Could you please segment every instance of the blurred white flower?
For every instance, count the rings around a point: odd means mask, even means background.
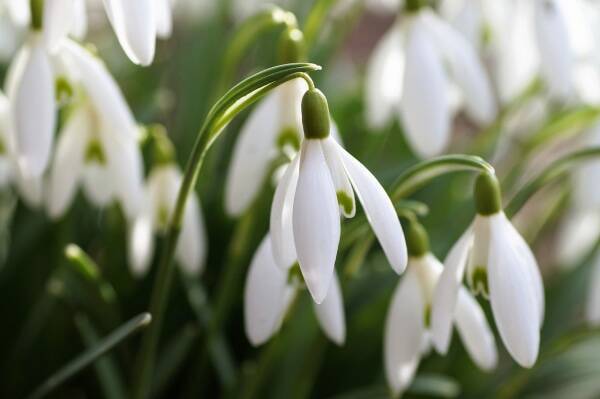
[[[428,352],[431,345],[430,318],[434,289],[443,268],[439,261],[430,253],[417,257],[409,257],[407,270],[395,291],[387,316],[384,334],[384,357],[387,380],[394,393],[398,395],[408,387],[412,381],[422,356]],[[475,363],[482,369],[488,371],[494,369],[497,363],[497,354],[494,337],[481,308],[477,302],[464,287],[459,287],[456,308],[450,316],[450,323],[454,323],[469,354]]]
[[[82,184],[85,193],[91,202],[98,206],[104,206],[114,199],[118,200],[128,218],[132,219],[138,215],[141,207],[143,195],[143,168],[141,155],[138,145],[139,130],[131,112],[118,86],[102,62],[76,43],[68,40],[62,47],[62,60],[64,64],[65,72],[80,96],[73,105],[72,111],[62,129],[50,173],[47,203],[48,212],[51,217],[56,218],[64,214],[76,194],[78,185]]]
[[[395,24],[377,46],[367,68],[365,99],[368,123],[375,129],[388,123],[394,114],[400,116],[409,143],[416,153],[423,157],[432,157],[444,151],[449,141],[453,115],[463,106],[470,117],[479,124],[486,125],[494,120],[497,110],[490,83],[483,67],[473,47],[462,35],[428,9],[422,9],[405,15],[402,21]]]
[[[490,301],[495,321],[501,337],[510,354],[522,367],[531,367],[537,358],[539,347],[539,332],[543,321],[544,307],[544,296],[542,279],[535,258],[528,245],[506,217],[502,210],[485,216],[478,214],[472,224],[450,251],[444,263],[444,268],[434,295],[432,311],[432,322],[433,342],[439,352],[446,353],[450,342],[452,317],[455,313],[456,305],[462,281],[466,271],[468,284],[474,293],[480,293]]]
[[[168,0],[103,0],[108,18],[116,34],[119,43],[130,60],[136,64],[144,66],[150,65],[154,58],[156,42],[157,38],[169,38],[172,31],[172,1]]]
[[[17,26],[24,27],[29,26],[31,17],[30,8],[30,2],[22,0],[1,0],[0,5],[7,11],[10,16],[12,20]]]
[[[318,128],[328,129],[328,111],[325,98],[318,90],[309,90],[304,96],[302,103],[304,138],[299,152],[287,168],[276,189],[271,209],[270,233],[275,261],[281,267],[286,268],[298,261],[306,284],[315,302],[322,303],[331,284],[340,235],[340,212],[346,217],[352,217],[355,212],[355,192],[363,206],[368,219],[389,261],[396,272],[401,273],[406,266],[406,246],[403,233],[390,198],[374,176],[357,160],[332,139],[328,132],[308,131],[316,126],[312,123],[317,119],[325,123]],[[321,107],[305,107],[307,98],[318,102]]]
[[[129,246],[129,261],[133,274],[138,276],[143,275],[147,272],[154,250],[154,241],[153,232],[166,230],[175,206],[182,179],[181,173],[178,167],[172,163],[155,166],[148,177],[145,189],[145,201],[140,215],[135,219],[131,232]],[[184,271],[191,275],[197,275],[202,271],[205,261],[207,249],[205,229],[199,202],[196,193],[192,192],[187,201],[184,212],[182,228],[176,248],[175,257]]]
[[[284,268],[277,266],[274,259],[269,235],[267,235],[260,244],[252,260],[247,276],[244,293],[244,305],[245,327],[246,334],[252,345],[257,346],[266,342],[278,331],[290,305],[298,294],[301,286],[300,277],[294,275],[294,269],[297,265]],[[338,279],[335,274],[326,297],[321,304],[313,303],[314,310],[322,330],[329,339],[338,345],[344,345],[346,331],[342,295]]]

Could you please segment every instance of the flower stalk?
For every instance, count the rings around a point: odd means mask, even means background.
[[[139,399],[148,398],[150,391],[158,343],[160,336],[166,306],[173,278],[174,269],[172,263],[178,238],[181,230],[184,211],[188,196],[195,187],[202,164],[207,152],[229,122],[241,111],[265,95],[269,91],[283,83],[295,78],[301,77],[313,84],[306,72],[316,71],[321,68],[317,65],[306,63],[280,65],[267,69],[249,77],[228,91],[213,107],[209,112],[199,132],[190,157],[187,163],[181,186],[178,193],[176,204],[167,229],[165,244],[151,296],[150,311],[155,320],[143,338],[136,369],[138,373],[134,389],[133,397]]]

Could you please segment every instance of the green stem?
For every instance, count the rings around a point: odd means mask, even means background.
[[[152,318],[149,313],[144,313],[135,317],[121,326],[101,341],[95,346],[89,349],[74,359],[51,376],[28,397],[31,399],[36,399],[44,397],[70,378],[95,361],[101,356],[109,351],[128,337],[142,328],[150,324]]]
[[[268,93],[272,89],[292,79],[302,78],[312,83],[306,72],[320,70],[319,66],[307,63],[296,63],[276,66],[260,72],[247,78],[231,89],[220,99],[216,103],[209,112],[198,134],[190,157],[187,164],[172,216],[167,231],[165,245],[151,296],[150,309],[155,321],[143,338],[136,369],[139,373],[134,387],[134,398],[143,399],[147,398],[152,385],[154,364],[166,306],[173,278],[173,272],[172,261],[180,231],[187,198],[194,188],[206,154],[228,123],[240,112]]]
[[[546,185],[559,178],[566,175],[572,168],[580,163],[599,157],[600,157],[600,147],[594,147],[572,153],[553,162],[548,166],[538,175],[525,184],[514,196],[505,208],[506,215],[510,218],[515,215],[536,192]]]
[[[488,163],[479,157],[467,155],[446,155],[421,162],[405,171],[396,181],[392,186],[390,192],[392,201],[396,202],[404,198],[425,185],[428,182],[434,178],[448,173],[465,171],[478,172],[484,172],[494,174],[494,168]]]
[[[271,6],[246,20],[238,29],[235,33],[233,38],[227,47],[223,62],[223,67],[219,83],[217,87],[220,94],[230,84],[241,59],[250,45],[255,42],[257,37],[264,33],[276,28],[281,27],[293,28],[297,26],[297,21],[295,15],[276,6]]]

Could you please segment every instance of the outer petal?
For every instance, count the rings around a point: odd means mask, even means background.
[[[71,27],[70,32],[73,36],[79,40],[83,40],[87,33],[88,28],[88,24],[86,4],[86,0],[74,0],[74,18],[73,23]]]
[[[450,119],[449,102],[447,90],[447,79],[441,60],[438,55],[426,26],[421,21],[418,16],[414,18],[407,32],[406,55],[406,63],[404,77],[404,89],[400,107],[407,138],[416,153],[423,157],[430,157],[441,153],[446,147],[449,141]]]
[[[298,179],[300,159],[300,154],[297,154],[285,171],[277,187],[275,192],[270,214],[270,233],[273,251],[273,255],[277,265],[287,270],[290,267],[297,261],[296,248],[294,242],[294,235],[292,221],[294,200]]]
[[[483,124],[489,124],[494,120],[497,110],[491,85],[481,62],[471,44],[461,35],[431,12],[424,12],[422,16],[423,20],[428,26],[440,50],[447,62],[451,74],[464,94],[463,98],[469,115],[477,122]]]
[[[322,151],[321,140],[314,140],[310,139],[303,142],[300,157],[299,175],[293,205],[293,223],[294,242],[302,274],[309,290],[315,302],[320,303],[324,300],[331,284],[340,236],[340,227],[339,210],[334,186]]]
[[[456,304],[455,320],[456,326],[463,342],[472,359],[482,369],[488,371],[496,367],[498,358],[494,335],[489,326],[483,311],[477,302],[466,289],[462,288],[459,293],[457,305]]]
[[[403,50],[403,39],[400,25],[394,25],[379,42],[372,55],[367,66],[366,77],[365,101],[367,122],[373,129],[381,128],[390,121],[393,113],[400,101],[402,95],[403,85],[402,77],[404,73],[404,66],[405,62]]]
[[[107,14],[119,41],[123,49],[132,62],[145,66],[149,65],[153,60],[155,51],[156,29],[157,25],[155,11],[156,13],[155,0],[138,0],[134,1],[124,0],[104,0],[104,4],[106,9]]]
[[[187,201],[181,235],[176,248],[176,257],[186,272],[197,276],[203,269],[206,257],[207,247],[206,236],[203,219],[198,198],[195,192],[191,194]]]
[[[569,44],[569,38],[563,13],[558,2],[551,0],[535,0],[535,23],[538,47],[540,52],[541,60],[541,71],[551,96],[555,98],[564,100],[568,98],[571,93],[573,81],[573,57],[572,50]]]
[[[368,169],[357,160],[350,154],[338,145],[338,150],[347,172],[371,226],[381,245],[392,267],[397,273],[401,273],[405,270],[407,262],[407,252],[404,234],[393,205],[389,197],[377,180],[368,170]]]
[[[322,329],[329,339],[341,347],[345,343],[346,333],[345,318],[342,294],[338,277],[334,273],[334,277],[327,295],[321,304],[313,304],[317,318]]]
[[[61,49],[67,57],[67,61],[70,61],[73,71],[78,74],[77,78],[84,87],[88,96],[90,97],[99,116],[107,128],[114,134],[127,136],[133,139],[137,139],[139,133],[134,119],[122,93],[103,63],[79,45],[69,39]]]
[[[348,177],[343,163],[340,157],[339,151],[340,145],[335,142],[333,138],[329,137],[327,139],[323,140],[322,147],[328,167],[332,177],[338,199],[340,210],[345,217],[350,218],[355,215],[356,207],[353,188]]]
[[[488,281],[490,293],[490,300],[495,320],[502,339],[512,357],[523,367],[531,367],[535,362],[538,354],[539,346],[540,313],[537,295],[537,288],[530,275],[529,269],[537,266],[529,264],[530,260],[523,256],[511,231],[506,228],[510,224],[501,213],[491,217],[491,236],[488,275]]]
[[[254,109],[242,127],[234,147],[231,162],[225,184],[225,207],[228,214],[232,216],[239,216],[248,208],[263,186],[270,165],[276,154],[276,139],[281,128],[277,116],[280,108],[278,90],[275,89]]]
[[[48,190],[47,209],[50,217],[54,218],[58,218],[62,216],[71,202],[76,193],[78,180],[81,175],[84,162],[86,147],[89,141],[91,127],[88,112],[84,106],[73,113],[64,127],[62,132],[59,136],[57,147],[50,173]]]
[[[154,251],[154,240],[151,214],[148,206],[147,211],[142,213],[133,223],[130,234],[129,251],[129,263],[133,276],[140,277],[147,273]]]
[[[56,106],[54,92],[54,78],[49,60],[39,36],[32,34],[21,53],[15,58],[17,64],[10,74],[8,86],[8,94],[12,110],[12,116],[16,142],[17,160],[24,176],[38,177],[42,175],[48,165],[54,137],[54,131],[56,120]]]
[[[443,354],[447,353],[450,341],[452,330],[452,322],[455,312],[455,308],[465,272],[468,254],[473,242],[473,237],[472,226],[470,226],[451,249],[444,262],[444,269],[439,279],[435,290],[432,304],[431,327],[433,343],[437,351]]]
[[[167,38],[171,36],[172,30],[172,19],[171,0],[155,0],[156,10],[155,15],[157,26],[156,28],[157,36],[161,38]]]
[[[585,310],[586,319],[592,326],[596,326],[600,325],[600,255],[596,255],[593,266],[590,284],[588,288],[588,297]]]
[[[413,378],[419,363],[425,329],[424,322],[425,308],[417,276],[410,270],[404,275],[395,292],[386,318],[384,341],[384,357],[387,380],[395,394],[399,394],[409,386]]]
[[[295,293],[295,289],[287,286],[288,273],[277,266],[272,256],[272,250],[268,234],[263,240],[252,260],[247,277],[244,293],[244,316],[246,334],[252,345],[257,346],[267,341],[279,328],[286,311]]]
[[[109,202],[115,197],[115,183],[113,177],[108,169],[105,165],[100,165],[95,163],[85,165],[82,171],[83,175],[83,181],[82,179],[84,193],[90,202],[96,206],[101,208],[109,204]]]
[[[51,52],[55,52],[63,39],[67,36],[67,34],[73,25],[75,17],[75,0],[52,0],[44,2],[43,19],[43,26],[44,40],[47,47]]]

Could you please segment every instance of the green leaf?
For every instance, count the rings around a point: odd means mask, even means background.
[[[147,326],[151,323],[152,318],[149,313],[142,313],[125,323],[95,345],[78,356],[45,380],[45,382],[36,389],[29,397],[31,399],[41,398],[53,391],[63,383],[81,371],[134,333]]]

